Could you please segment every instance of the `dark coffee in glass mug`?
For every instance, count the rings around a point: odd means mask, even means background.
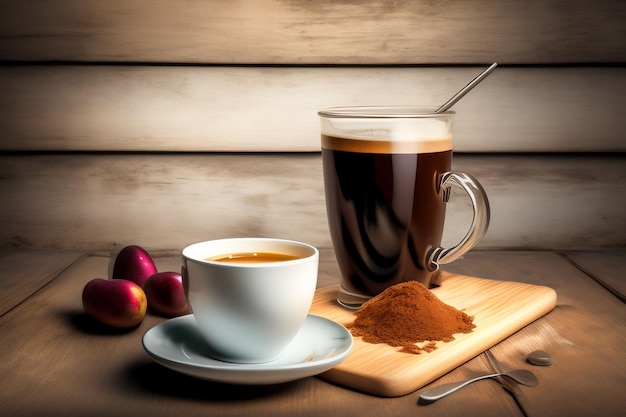
[[[432,109],[408,107],[346,107],[320,110],[323,169],[328,220],[333,245],[342,276],[342,291],[338,299],[352,305],[358,300],[362,301],[399,282],[416,280],[427,286],[436,284],[439,265],[451,262],[473,247],[485,235],[489,220],[489,204],[483,188],[475,178],[465,173],[451,171],[452,159],[452,127],[454,112],[434,114]],[[447,199],[451,185],[462,187],[471,199],[474,215],[469,231],[462,241],[450,248],[441,247]]]

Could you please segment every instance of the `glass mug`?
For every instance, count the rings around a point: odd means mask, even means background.
[[[337,300],[346,307],[357,307],[370,297],[378,294],[391,285],[415,279],[429,288],[438,284],[439,266],[453,261],[476,245],[487,231],[490,215],[489,203],[483,188],[475,178],[468,174],[451,170],[452,160],[452,126],[455,113],[451,111],[435,114],[433,108],[388,106],[384,107],[339,107],[320,110],[322,156],[327,215],[332,242],[342,276],[341,290]],[[441,246],[447,202],[453,185],[462,188],[472,201],[473,217],[468,233],[457,245],[447,248]]]

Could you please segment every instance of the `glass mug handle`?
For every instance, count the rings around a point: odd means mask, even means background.
[[[477,244],[486,233],[490,219],[490,208],[487,196],[482,186],[476,178],[466,173],[451,171],[441,175],[439,183],[439,188],[443,194],[444,203],[448,201],[450,196],[450,190],[452,185],[458,186],[466,192],[472,202],[473,212],[473,218],[469,230],[463,239],[456,245],[450,248],[436,247],[431,247],[428,254],[427,261],[429,270],[436,271],[440,265],[449,263],[455,260],[468,251]]]

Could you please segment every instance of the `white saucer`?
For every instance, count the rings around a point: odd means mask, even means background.
[[[348,356],[352,348],[353,340],[349,331],[339,324],[318,316],[308,315],[299,333],[287,348],[279,360],[260,364],[241,364],[225,362],[209,357],[205,342],[197,329],[194,317],[190,314],[168,320],[147,331],[143,338],[143,345],[148,354],[157,362],[169,368],[182,373],[207,380],[239,384],[248,384],[252,385],[281,383],[319,374],[328,370],[335,366]]]

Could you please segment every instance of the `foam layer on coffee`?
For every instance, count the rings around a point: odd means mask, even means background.
[[[326,149],[351,152],[385,154],[391,154],[406,153],[404,154],[432,153],[448,151],[452,149],[452,137],[418,141],[389,141],[370,139],[365,140],[361,139],[333,137],[333,136],[322,135],[322,148]]]
[[[333,120],[322,120],[322,148],[352,152],[375,153],[432,153],[452,150],[452,137],[449,125],[440,120],[432,120],[427,122],[423,119],[419,121],[409,120],[400,123],[396,120],[392,127],[387,120],[382,121],[380,127],[367,127],[359,126],[356,122],[352,125],[346,124],[344,119],[340,125]]]

